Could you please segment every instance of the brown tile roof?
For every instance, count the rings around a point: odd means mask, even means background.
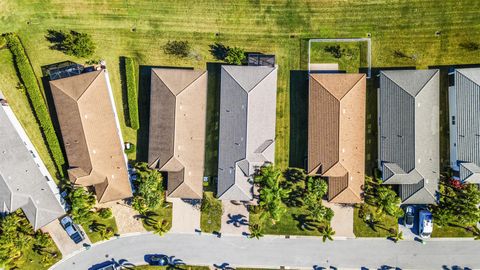
[[[151,84],[150,115],[149,147],[148,160],[150,167],[168,172],[168,182],[167,195],[171,197],[191,199],[201,199],[203,190],[204,163],[206,120],[207,76],[207,72],[187,69],[178,69],[158,68],[152,69]]]
[[[329,201],[340,203],[354,203],[361,202],[361,187],[364,183],[365,143],[365,126],[366,76],[362,74],[310,74],[309,86],[308,147],[308,159],[307,170],[310,175],[320,175],[328,178],[329,187],[328,196]]]
[[[99,202],[106,202],[131,197],[132,193],[127,170],[126,160],[119,135],[121,136],[115,121],[115,117],[104,71],[102,70],[50,81],[50,84],[69,166],[68,174],[71,181],[82,186],[94,186]]]

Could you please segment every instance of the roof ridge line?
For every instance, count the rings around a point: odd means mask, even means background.
[[[458,73],[462,75],[462,77],[474,84],[480,87],[480,84],[478,83],[477,83],[468,77],[462,72],[457,70],[455,70],[459,72]],[[456,87],[456,84],[455,85]]]
[[[339,99],[329,91],[327,87],[319,81],[313,76],[311,76],[324,90],[336,100],[340,102],[340,99]]]
[[[416,97],[425,87],[433,78],[439,71],[440,70],[436,70],[432,75],[423,85],[420,89],[420,91],[413,97],[417,98]]]
[[[349,92],[350,94],[350,90],[351,92],[353,88],[358,85],[361,80],[365,77],[365,74],[355,73],[361,75],[359,79],[354,83],[350,89],[346,92],[345,93],[340,99],[340,102]]]
[[[99,71],[99,73],[94,78],[88,85],[82,93],[77,99],[78,102],[83,96],[87,91],[93,83],[95,80],[96,82],[96,80],[102,72],[103,71]],[[88,73],[83,73],[86,74]]]
[[[399,85],[385,73],[382,72],[387,79],[403,91],[403,92],[407,93],[407,94],[415,99],[415,96],[412,95],[402,87]]]
[[[175,102],[177,102],[177,98],[176,97],[179,95],[188,88],[194,83],[207,72],[205,71],[202,72],[202,73],[187,85],[180,91],[179,91],[177,95],[174,95],[175,97]],[[196,70],[192,70],[190,71],[194,71]],[[163,83],[163,80],[162,81]]]
[[[251,91],[252,91],[262,82],[268,77],[269,77],[269,76],[272,72],[276,70],[276,67],[274,67],[271,71],[262,78],[258,83],[254,85],[248,93]],[[277,88],[276,91],[274,92],[277,92]]]

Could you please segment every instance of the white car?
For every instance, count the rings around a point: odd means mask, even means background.
[[[430,238],[431,235],[433,230],[433,218],[431,213],[427,210],[424,209],[419,211],[419,233],[420,237],[425,238]]]

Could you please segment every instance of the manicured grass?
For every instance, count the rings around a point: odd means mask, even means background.
[[[375,230],[374,230],[358,216],[358,208],[354,208],[354,233],[356,237],[386,237],[390,236],[389,229],[392,228],[398,229],[398,222],[396,218],[386,215],[382,222],[376,226]]]
[[[201,217],[201,224],[200,224],[202,232],[210,233],[215,232],[220,232],[221,227],[221,223],[222,211],[215,211],[210,207],[206,211],[202,206]],[[213,192],[204,192],[204,198],[201,204],[205,203],[206,198],[207,199],[211,202],[209,203],[213,203],[218,207],[222,208],[222,204],[221,201],[216,199],[213,194]]]
[[[349,73],[358,73],[361,67],[365,68],[368,67],[367,58],[367,42],[315,42],[311,43],[310,63],[314,64],[315,63],[319,64],[326,63],[338,63],[339,67],[339,70],[343,70]],[[338,45],[339,58],[336,58],[329,50]]]
[[[172,204],[167,202],[165,202],[162,206],[155,210],[150,213],[147,214],[147,218],[142,219],[142,221],[144,228],[148,231],[154,231],[153,225],[154,225],[156,221],[166,220],[168,223],[168,231],[171,227],[172,223]]]
[[[104,224],[108,229],[109,227],[113,229],[114,234],[118,234],[118,229],[116,223],[115,217],[113,215],[111,218],[105,219],[100,217],[97,212],[94,215],[93,221],[97,223]],[[83,227],[85,231],[92,243],[99,242],[97,241],[107,240],[102,238],[99,232],[91,231],[90,230],[87,226],[83,226]]]
[[[25,263],[18,269],[27,270],[41,270],[45,269],[45,270],[49,269],[52,265],[62,259],[62,255],[61,253],[53,241],[53,240],[50,239],[51,243],[51,245],[47,250],[46,248],[45,252],[55,253],[57,254],[56,256],[50,263],[42,262],[42,255],[40,255],[31,249],[26,251],[23,256]]]
[[[447,237],[473,237],[473,236],[472,232],[468,231],[465,229],[460,227],[448,226],[443,226],[441,227],[436,224],[434,224],[434,228],[432,233],[432,237],[434,238]]]

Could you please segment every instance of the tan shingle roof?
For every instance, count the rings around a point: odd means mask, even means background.
[[[102,70],[51,81],[50,84],[70,169],[68,173],[70,180],[76,184],[83,186],[95,186],[98,202],[106,202],[131,197],[132,193],[128,175],[126,162],[116,123],[113,109],[107,86],[106,76]]]
[[[168,172],[168,186],[167,193],[169,197],[196,199],[201,199],[203,190],[202,184],[204,172],[205,137],[206,121],[207,77],[207,72],[185,69],[175,69],[160,68],[152,70],[150,108],[150,123],[148,160],[150,167]]]
[[[364,183],[365,143],[365,126],[366,76],[362,74],[311,74],[309,85],[308,150],[308,166],[307,170],[310,175],[321,175],[328,178],[329,186],[328,199],[333,202],[342,203],[354,203],[361,202],[361,187]]]

